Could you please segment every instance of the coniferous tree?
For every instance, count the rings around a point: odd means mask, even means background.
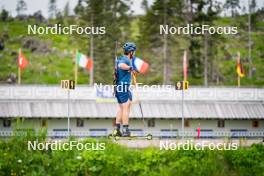
[[[57,9],[56,0],[50,0],[49,3],[48,12],[49,10],[49,18],[51,19],[56,17],[57,13]]]
[[[239,0],[226,0],[225,5],[224,3],[224,8],[229,9],[231,9],[231,15],[233,18],[236,14],[237,15],[238,12],[237,9],[240,9]]]
[[[64,14],[64,17],[68,17],[69,15],[69,2],[67,2],[64,8],[64,12],[63,10]]]
[[[9,14],[7,13],[9,12],[4,9],[3,8],[0,15],[1,17],[2,22],[3,21],[7,21],[8,17]]]
[[[23,15],[23,14],[27,9],[27,5],[25,1],[23,0],[18,0],[16,9],[17,13],[18,16]]]
[[[77,15],[81,15],[83,13],[84,9],[83,5],[82,4],[83,1],[82,0],[78,0],[78,2],[74,9],[74,13]]]
[[[204,77],[203,82],[206,87],[212,80],[209,79],[209,75],[214,75],[219,76],[217,70],[219,69],[210,69],[209,65],[212,65],[215,61],[217,53],[217,49],[219,44],[219,39],[220,41],[224,38],[218,35],[212,35],[207,33],[200,35],[193,35],[190,39],[190,55],[189,59],[190,71],[191,75],[195,78],[199,78]],[[214,26],[214,20],[216,20],[221,10],[220,4],[212,0],[192,0],[192,6],[197,8],[191,9],[192,17],[190,22],[194,24],[195,23],[200,26],[205,25]],[[216,72],[215,74],[211,72]],[[214,65],[217,67],[217,64]]]
[[[123,44],[127,40],[131,34],[129,31],[130,22],[128,16],[129,8],[125,2],[121,0],[109,0],[105,1],[91,0],[84,1],[85,5],[84,9],[82,12],[78,10],[76,11],[80,12],[81,18],[89,24],[89,26],[96,27],[105,27],[106,34],[100,35],[89,35],[90,40],[87,53],[89,56],[93,57],[94,61],[94,73],[91,74],[94,75],[94,82],[103,83],[112,83],[113,79],[114,57],[115,45],[115,41],[119,41]],[[76,10],[82,6],[79,6],[75,8]]]
[[[152,64],[152,72],[149,73],[152,78],[151,83],[161,83],[166,84],[170,83],[171,79],[173,75],[173,67],[176,63],[175,48],[172,48],[172,43],[177,43],[177,37],[168,34],[160,34],[160,24],[164,27],[169,26],[167,27],[175,26],[175,24],[180,25],[182,22],[181,13],[182,15],[182,1],[178,0],[156,0],[147,12],[145,16],[141,18],[139,26],[140,26],[140,34],[138,42],[143,53],[150,53],[146,56]],[[151,51],[148,49],[151,48]],[[156,71],[159,70],[159,72]]]

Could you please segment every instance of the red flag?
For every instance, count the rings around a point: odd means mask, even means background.
[[[28,65],[28,61],[23,54],[21,50],[20,50],[18,58],[18,66],[22,69],[23,69]]]
[[[201,130],[199,126],[197,129],[197,137],[199,140],[200,136]]]
[[[187,71],[188,67],[187,60],[187,52],[185,49],[183,59],[183,69],[184,81],[187,81]]]

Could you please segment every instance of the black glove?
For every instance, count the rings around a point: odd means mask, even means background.
[[[131,65],[129,68],[130,73],[131,72],[133,71],[133,67]]]

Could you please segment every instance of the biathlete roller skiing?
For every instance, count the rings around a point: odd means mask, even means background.
[[[135,75],[140,72],[138,69],[136,65],[140,65],[141,68],[145,67],[143,66],[144,62],[143,61],[135,57],[135,53],[137,49],[136,45],[132,42],[128,42],[123,45],[124,55],[121,56],[115,59],[114,83],[114,94],[117,100],[119,106],[118,107],[118,111],[116,117],[115,128],[112,135],[110,135],[116,139],[120,138],[125,139],[140,138],[140,136],[134,136],[131,132],[129,128],[129,116],[131,108],[132,102],[132,94],[130,90],[130,86],[132,81],[135,85],[136,84],[136,80]],[[141,138],[153,139],[151,135],[146,135],[148,136],[141,136]],[[136,59],[137,59],[139,64],[135,65]],[[147,65],[144,71],[147,70],[148,65]],[[142,113],[142,109],[141,109],[141,113]]]

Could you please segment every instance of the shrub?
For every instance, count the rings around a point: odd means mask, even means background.
[[[240,148],[234,151],[216,151],[206,150],[202,151],[190,150],[161,151],[157,148],[135,149],[131,149],[103,139],[87,139],[80,141],[84,143],[97,141],[106,143],[106,149],[102,151],[83,150],[79,151],[75,149],[66,151],[62,150],[27,150],[27,141],[32,140],[45,141],[45,131],[36,133],[28,132],[6,139],[0,140],[0,175],[91,175],[112,176],[122,175],[126,176],[143,175],[161,176],[171,175],[175,176],[179,175],[190,176],[202,176],[243,175],[241,176],[254,175],[259,176],[264,174],[264,146],[259,144],[246,148]]]

